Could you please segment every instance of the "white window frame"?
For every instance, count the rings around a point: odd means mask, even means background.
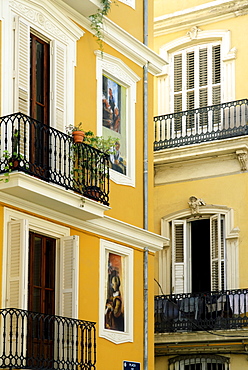
[[[3,94],[1,94],[2,100],[2,115],[10,114],[19,110],[17,87],[18,89],[18,64],[15,63],[14,56],[17,55],[17,46],[15,45],[14,36],[10,38],[13,34],[13,27],[18,33],[18,24],[20,20],[30,28],[30,33],[33,31],[42,36],[45,40],[49,40],[50,48],[50,125],[64,131],[64,126],[74,122],[74,71],[76,64],[76,41],[85,33],[81,29],[66,17],[63,14],[59,9],[46,0],[42,1],[42,5],[36,5],[34,1],[19,0],[10,2],[6,0],[0,12],[0,17],[2,20],[2,46],[5,53],[3,60],[2,88]],[[60,87],[56,86],[56,81],[61,73],[59,69],[56,61],[58,50],[64,50],[64,68],[63,75],[65,88],[62,94],[60,94]],[[29,48],[26,53],[29,55]]]
[[[171,91],[173,92],[172,97],[171,106],[170,108],[173,113],[174,111],[174,97],[176,94],[174,90],[174,56],[181,54],[182,56],[182,92],[181,90],[182,98],[182,111],[187,110],[187,92],[191,90],[194,91],[194,108],[200,108],[200,95],[199,93],[202,87],[199,84],[199,49],[207,49],[207,58],[208,78],[208,82],[206,86],[208,93],[207,97],[208,99],[207,105],[213,105],[212,96],[212,90],[213,86],[212,79],[212,47],[221,44],[218,42],[209,43],[192,46],[176,52],[170,54],[170,61],[169,63],[171,67],[170,75],[171,77]],[[187,89],[187,80],[186,61],[187,53],[191,53],[189,52],[194,52],[195,59],[194,64],[194,78],[195,84],[193,89]],[[223,100],[222,97],[222,91],[221,94],[221,100]]]
[[[234,213],[233,209],[228,207],[215,205],[207,205],[201,208],[201,216],[209,218],[214,215],[218,215],[223,217],[225,221],[224,233],[226,260],[226,289],[238,289],[239,287],[239,228],[234,226]],[[171,241],[163,250],[159,252],[159,281],[165,294],[170,294],[172,285],[170,274],[171,268],[172,254]],[[192,215],[190,209],[184,209],[163,217],[161,220],[161,234],[169,239],[171,235],[171,224],[173,220],[178,220],[181,222],[184,220],[189,220]],[[191,277],[188,273],[188,279]]]
[[[171,67],[169,63],[171,54],[183,49],[190,48],[191,46],[218,42],[221,46],[221,59],[222,67],[221,72],[222,102],[226,102],[235,100],[235,70],[236,48],[231,46],[231,33],[227,30],[215,30],[203,31],[199,29],[193,39],[189,31],[186,35],[161,46],[159,54],[165,59],[168,64],[164,69],[162,74],[158,78],[158,115],[162,114],[171,113],[172,101],[168,97],[172,97],[173,91],[170,83]]]
[[[118,1],[123,3],[133,8],[134,10],[135,8],[135,0],[118,0]]]
[[[134,283],[133,278],[133,250],[118,244],[101,239],[100,242],[100,266],[99,301],[99,336],[108,340],[116,344],[128,342],[133,342],[133,287]],[[105,329],[104,325],[105,319],[106,291],[106,270],[107,258],[109,253],[113,253],[119,255],[123,257],[123,262],[124,274],[125,278],[123,283],[124,299],[124,324],[125,324],[123,332],[109,329]]]
[[[62,259],[61,246],[61,242],[62,238],[66,238],[70,237],[70,229],[52,222],[39,218],[11,209],[4,207],[4,237],[3,246],[4,244],[3,253],[3,268],[2,275],[3,273],[2,286],[2,307],[6,307],[6,301],[7,295],[6,288],[7,266],[7,262],[8,254],[7,250],[8,240],[8,223],[12,221],[27,220],[28,224],[28,230],[56,239],[56,271],[55,282],[56,286],[55,309],[55,314],[64,316],[62,313],[62,302],[60,301],[61,295],[63,291],[63,287],[61,284],[60,274]],[[72,318],[78,318],[78,281],[74,281],[74,285],[75,291],[73,292],[74,296],[74,303],[72,315]],[[75,256],[76,261],[78,262],[78,246],[77,249],[77,256]],[[78,263],[74,267],[78,272]],[[26,260],[27,260],[28,256],[25,256]]]
[[[103,74],[109,78],[113,79],[117,83],[126,88],[126,151],[127,155],[126,159],[127,165],[127,174],[125,175],[114,170],[110,169],[110,179],[114,181],[115,183],[135,187],[135,169],[136,165],[135,154],[135,122],[136,84],[140,79],[123,61],[115,57],[100,51],[96,51],[96,65],[97,87],[97,133],[100,137],[102,134],[102,78]]]

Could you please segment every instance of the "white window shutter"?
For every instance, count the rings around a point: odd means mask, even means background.
[[[222,290],[226,289],[226,270],[225,256],[224,233],[224,221],[220,214],[210,217],[210,229],[211,259],[211,290],[214,291]]]
[[[29,238],[28,221],[26,220],[20,220],[16,221],[10,221],[8,224],[8,246],[7,269],[7,285],[6,283],[7,290],[6,303],[6,307],[11,308],[17,308],[27,310],[28,308],[28,242]]]
[[[15,21],[15,43],[16,47],[15,52],[15,74],[16,82],[15,86],[16,96],[17,97],[15,105],[15,111],[19,111],[29,116],[29,100],[30,78],[30,26],[22,19],[16,16]]]
[[[172,281],[173,293],[186,293],[187,287],[187,282],[186,259],[186,220],[173,220],[172,223]]]
[[[79,236],[69,236],[61,239],[60,260],[60,295],[59,314],[64,317],[77,318],[78,316],[78,277],[79,271],[78,267],[79,257]]]
[[[65,97],[65,93],[67,88],[66,83],[66,47],[61,43],[57,41],[53,41],[51,44],[52,60],[53,81],[53,85],[54,89],[52,96],[53,97],[54,115],[51,121],[51,125],[60,131],[64,131],[66,124],[65,120],[66,114]]]

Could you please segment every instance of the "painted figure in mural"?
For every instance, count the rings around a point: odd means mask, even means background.
[[[121,285],[120,279],[118,275],[113,275],[111,278],[111,283],[112,293],[108,298],[106,302],[105,315],[105,328],[120,331],[124,331],[124,325],[123,304],[121,294],[119,288],[120,290],[120,283]]]
[[[115,144],[115,149],[111,155],[110,153],[110,157],[111,167],[112,169],[123,174],[126,174],[126,166],[124,161],[122,157],[121,158],[120,148],[120,144],[121,143],[117,142]]]
[[[109,103],[105,96],[104,95],[102,99],[103,107],[103,126],[109,128],[109,129],[113,129],[113,112]]]

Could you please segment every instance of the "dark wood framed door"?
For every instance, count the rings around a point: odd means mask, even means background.
[[[55,311],[55,248],[56,240],[51,238],[31,232],[29,233],[29,270],[28,293],[28,310],[35,312],[29,316],[28,325],[28,350],[29,366],[49,367],[53,367],[54,347],[54,320],[50,315],[54,315]]]
[[[32,172],[43,177],[48,177],[49,171],[48,172],[49,162],[49,107],[50,85],[50,48],[48,43],[34,35],[30,33],[30,117],[36,120],[31,122],[30,133],[30,160]]]

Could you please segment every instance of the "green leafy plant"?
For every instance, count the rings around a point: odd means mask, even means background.
[[[100,50],[103,51],[103,20],[104,16],[107,16],[111,9],[111,4],[114,3],[116,4],[116,1],[106,0],[101,0],[102,7],[100,9],[99,8],[97,13],[90,16],[91,24],[91,28],[94,32],[94,36],[96,37]]]

